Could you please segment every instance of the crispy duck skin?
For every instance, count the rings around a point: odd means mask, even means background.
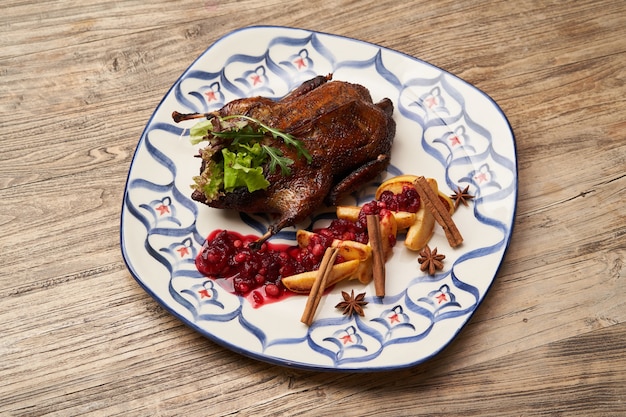
[[[330,81],[331,75],[317,77],[306,82],[278,101],[261,97],[238,99],[228,103],[218,111],[204,115],[209,118],[216,116],[243,115],[255,118],[272,127],[291,134],[303,142],[313,159],[309,164],[304,158],[298,158],[294,148],[277,141],[272,144],[296,162],[291,166],[291,175],[283,176],[279,170],[271,174],[266,166],[264,174],[271,184],[267,189],[250,192],[242,187],[209,202],[200,190],[192,194],[192,199],[215,208],[236,210],[251,213],[276,213],[276,221],[269,227],[263,241],[285,227],[291,226],[304,219],[323,204],[334,205],[344,196],[373,179],[388,167],[390,160],[390,153],[395,131],[392,102],[386,98],[374,104],[369,91],[361,85],[338,81]],[[188,116],[175,113],[174,118],[177,122]]]

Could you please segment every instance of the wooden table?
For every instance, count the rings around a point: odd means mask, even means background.
[[[56,1],[31,2],[7,0],[0,9],[0,221],[2,236],[0,263],[0,415],[445,415],[546,415],[617,416],[626,414],[626,88],[626,3],[622,1],[370,1],[152,1]],[[299,27],[362,39],[418,57],[455,74],[489,94],[504,110],[516,135],[519,166],[519,200],[514,232],[506,258],[486,299],[456,340],[434,359],[409,369],[375,374],[318,373],[275,366],[247,358],[217,345],[182,324],[143,291],[126,269],[119,246],[120,211],[126,177],[137,141],[156,105],[185,68],[213,42],[234,29],[256,24]]]

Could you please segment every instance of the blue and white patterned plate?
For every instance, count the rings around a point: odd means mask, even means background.
[[[517,198],[517,172],[514,136],[500,108],[483,92],[445,71],[401,53],[361,41],[299,29],[266,26],[245,28],[226,35],[205,51],[182,75],[158,106],[140,138],[128,176],[121,216],[121,248],[128,268],[142,287],[176,317],[212,340],[242,354],[276,364],[309,369],[367,371],[396,369],[418,364],[437,354],[454,338],[480,304],[495,277],[510,240]],[[307,297],[293,296],[255,309],[247,299],[234,295],[198,273],[193,262],[206,236],[215,229],[229,229],[245,234],[261,234],[267,226],[267,218],[208,208],[189,199],[191,178],[198,173],[197,147],[189,144],[188,129],[193,123],[173,124],[171,112],[204,112],[216,109],[236,98],[260,95],[279,98],[307,79],[332,73],[334,79],[363,84],[377,101],[387,96],[394,102],[397,131],[392,153],[392,165],[383,177],[353,196],[348,203],[361,204],[371,200],[380,180],[403,173],[436,178],[443,193],[468,186],[475,199],[455,212],[454,219],[465,240],[462,247],[451,249],[438,225],[430,244],[446,255],[444,269],[431,277],[420,271],[416,253],[408,251],[400,241],[387,265],[387,295],[381,300],[374,298],[373,284],[366,286],[354,281],[339,284],[321,302],[314,323],[310,328],[299,322]],[[333,306],[341,300],[341,290],[368,294],[364,317],[345,317]],[[293,243],[295,228],[281,232],[274,240]],[[325,216],[320,213],[297,227],[304,229]]]

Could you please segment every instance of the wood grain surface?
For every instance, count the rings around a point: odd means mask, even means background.
[[[268,415],[495,416],[626,416],[626,271],[626,2],[616,0],[582,1],[497,0],[485,1],[235,1],[5,1],[0,6],[0,223],[0,415],[264,416]],[[502,107],[516,135],[519,169],[519,196],[515,226],[509,250],[487,299],[452,344],[432,360],[409,369],[375,374],[317,373],[281,367],[249,359],[206,340],[165,311],[134,281],[124,265],[119,245],[119,220],[126,176],[141,132],[164,94],[193,60],[217,39],[238,28],[257,24],[299,27],[362,39],[420,58],[457,75],[489,94]]]

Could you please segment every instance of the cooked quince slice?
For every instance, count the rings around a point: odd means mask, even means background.
[[[359,262],[358,269],[348,278],[353,279],[358,279],[361,283],[366,284],[372,280],[371,257],[372,259],[372,248],[368,245],[363,244],[359,242],[353,241],[334,239],[331,246],[339,248],[338,255],[347,261],[355,260]],[[305,247],[309,246],[315,233],[301,229],[296,232],[296,239],[299,247]],[[293,278],[288,281],[294,281]]]
[[[400,194],[403,190],[404,186],[409,186],[414,187],[413,182],[418,176],[406,174],[390,178],[382,183],[377,189],[374,197],[378,200],[384,191],[389,191],[395,194]],[[437,190],[440,199],[443,200],[448,207],[451,215],[454,211],[454,204],[449,196]],[[432,178],[427,178],[427,181],[432,185],[433,181],[436,185],[436,180]],[[399,224],[399,230],[403,229]]]
[[[357,221],[361,208],[360,206],[336,206],[336,215],[339,219],[348,220],[355,222]]]
[[[407,232],[404,243],[407,248],[414,251],[419,251],[428,243],[434,232],[435,219],[429,210],[424,205],[417,212],[414,224],[410,226]]]
[[[373,277],[373,259],[370,255],[366,260],[360,261],[357,270],[354,275],[351,276],[350,279],[357,279],[362,284],[367,284],[372,281]]]
[[[357,271],[348,278],[350,279],[357,279],[363,284],[367,284],[373,279],[372,270],[372,250],[371,246],[363,244],[359,242],[346,240],[335,240],[332,245],[339,248],[338,255],[347,260],[359,260],[359,265]]]
[[[375,195],[375,199],[379,200],[383,192],[388,191],[392,192],[394,194],[399,194],[403,191],[403,187],[406,186],[414,187],[413,183],[417,176],[413,175],[406,174],[393,177],[383,182],[377,189]]]
[[[339,219],[349,220],[355,222],[358,220],[358,216],[361,209],[361,206],[337,206],[336,210],[336,214]],[[395,218],[398,230],[402,230],[407,229],[410,225],[414,223],[415,217],[415,213],[408,212],[402,211],[392,211]]]
[[[282,278],[282,281],[285,287],[289,290],[296,293],[306,294],[310,292],[314,282],[315,282],[318,271],[308,271],[302,273]],[[348,260],[348,261],[333,265],[332,269],[327,281],[326,286],[329,287],[345,279],[358,276],[358,272],[360,263],[359,259]]]
[[[393,212],[392,210],[391,214],[392,213],[396,221],[397,230],[402,230],[406,229],[412,225],[415,221],[416,213],[407,212],[403,211]]]
[[[357,259],[360,260],[364,260],[371,257],[371,247],[368,246],[359,242],[346,240],[334,239],[331,246],[339,249],[338,255],[347,260]],[[310,246],[312,240],[317,233],[299,229],[296,233],[296,239],[298,246],[302,248]]]
[[[309,246],[312,238],[316,235],[314,232],[306,231],[308,230],[298,229],[296,233],[296,241],[299,247],[303,248]]]
[[[347,260],[351,260],[356,259],[362,261],[369,259],[372,255],[372,250],[370,246],[363,244],[359,242],[346,240],[341,240],[335,239],[332,244],[333,247],[337,247],[339,249],[338,256],[340,256]]]
[[[427,208],[425,204],[421,204],[416,216],[415,221],[408,229],[405,240],[405,246],[411,250],[418,251],[422,249],[428,242],[432,236],[434,231],[435,220],[431,212]],[[435,179],[429,178],[427,180],[431,188],[438,194],[438,185]]]

